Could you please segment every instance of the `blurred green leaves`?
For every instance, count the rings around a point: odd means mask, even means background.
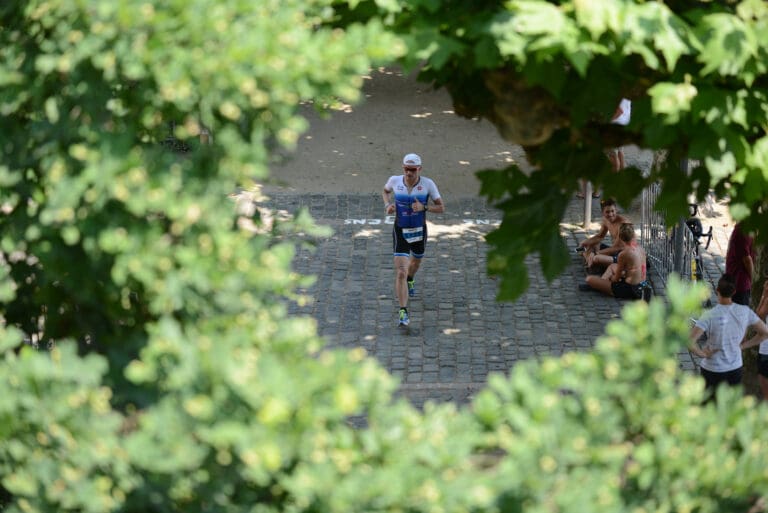
[[[127,493],[139,482],[118,437],[123,418],[110,405],[111,391],[100,384],[107,365],[104,359],[94,355],[83,357],[77,355],[73,343],[63,343],[50,352],[39,352],[25,346],[18,354],[6,349],[2,354],[0,384],[5,392],[0,400],[0,484],[15,500],[4,507],[8,511],[115,511],[122,508]],[[3,335],[7,338],[11,334],[3,329]]]

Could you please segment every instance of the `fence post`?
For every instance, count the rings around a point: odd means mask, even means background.
[[[584,189],[584,230],[589,229],[591,222],[591,218],[592,186],[591,182],[586,181]]]
[[[674,270],[678,275],[682,277],[685,275],[684,262],[684,244],[685,234],[684,232],[687,228],[684,218],[680,218],[676,227],[673,248],[674,246]],[[684,158],[680,160],[680,168],[683,173],[688,174],[688,158]]]

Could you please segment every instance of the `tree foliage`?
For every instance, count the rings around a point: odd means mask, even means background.
[[[317,28],[327,15],[325,2],[264,2],[249,9],[237,2],[198,2],[193,10],[187,2],[143,2],[99,3],[73,0],[58,2],[5,2],[2,7],[2,120],[2,248],[4,256],[3,314],[7,322],[45,340],[72,337],[91,349],[114,354],[121,366],[147,339],[147,326],[168,318],[180,323],[209,324],[202,332],[215,331],[230,322],[244,326],[250,322],[242,312],[276,309],[276,298],[288,294],[298,282],[287,262],[292,248],[232,227],[237,220],[226,198],[236,185],[267,176],[268,148],[291,147],[307,123],[295,113],[300,100],[336,98],[354,102],[371,59],[389,55],[391,42],[376,24],[353,27],[344,32]],[[203,125],[215,130],[216,146],[200,147],[196,138]]]
[[[730,199],[732,215],[752,231],[768,223],[768,95],[768,5],[760,0],[718,2],[690,1],[569,0],[563,1],[522,0],[467,2],[416,0],[395,3],[370,0],[341,15],[337,23],[383,16],[408,47],[401,61],[407,66],[419,67],[421,79],[447,89],[460,116],[489,118],[506,140],[524,145],[529,159],[541,172],[526,176],[514,165],[502,171],[481,172],[482,193],[503,211],[502,225],[488,239],[494,250],[488,260],[489,272],[502,276],[501,298],[514,299],[528,287],[523,259],[529,253],[540,253],[544,274],[552,279],[570,262],[558,228],[568,201],[582,179],[590,180],[627,206],[648,182],[660,181],[663,188],[658,207],[665,209],[672,225],[686,213],[689,193],[702,199],[708,191]],[[630,142],[651,150],[669,150],[665,164],[643,178],[636,169],[613,174],[602,150]],[[627,128],[610,124],[610,119],[621,97],[633,100],[632,121]],[[679,167],[682,158],[698,159],[703,165],[686,174]]]
[[[413,43],[430,34],[401,35],[417,10],[441,7],[436,3],[297,1],[149,1],[31,0],[0,4],[0,152],[0,313],[0,509],[11,512],[324,511],[622,511],[633,510],[743,511],[759,502],[768,485],[764,467],[766,408],[724,390],[716,408],[701,407],[702,382],[676,368],[675,354],[685,342],[686,320],[700,303],[701,293],[671,286],[668,305],[639,303],[610,325],[594,352],[521,364],[508,376],[495,376],[467,410],[429,403],[423,413],[394,398],[395,381],[361,351],[326,352],[311,319],[286,316],[286,300],[302,300],[295,291],[308,281],[290,270],[295,244],[321,232],[303,212],[274,225],[226,200],[235,185],[266,178],[271,153],[292,146],[306,123],[295,113],[300,102],[358,101],[362,76],[371,64],[403,57],[450,63],[450,37],[435,37],[436,50],[425,53]],[[501,182],[544,191],[546,173],[535,173],[540,185],[509,169]],[[215,135],[214,145],[197,143],[203,126]],[[587,143],[578,145],[578,160],[590,154]],[[53,347],[49,352],[33,349],[29,340]],[[547,141],[567,138],[561,127]],[[550,186],[554,199],[566,193]]]

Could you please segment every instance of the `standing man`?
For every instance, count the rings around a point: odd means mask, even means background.
[[[610,123],[625,126],[629,124],[631,117],[631,101],[623,97],[613,114]],[[617,172],[625,168],[625,162],[624,158],[623,147],[618,147],[609,150],[606,152],[614,172]],[[593,189],[592,198],[599,198],[600,194],[599,189]],[[577,192],[576,197],[583,200],[585,192],[578,192]],[[585,190],[586,182],[582,181],[581,184],[582,191]]]
[[[725,273],[731,275],[735,280],[736,289],[733,298],[733,302],[739,304],[748,306],[750,302],[752,277],[754,272],[754,267],[755,251],[753,245],[753,239],[742,231],[741,223],[736,223],[729,239],[726,257]]]
[[[631,117],[631,101],[625,98],[622,98],[613,115],[610,123],[625,126],[629,124]],[[618,172],[625,167],[624,155],[622,147],[612,149],[609,153],[609,159],[611,162],[614,172]]]
[[[415,296],[414,278],[425,252],[427,237],[426,212],[443,213],[445,209],[437,186],[431,179],[421,176],[422,164],[420,156],[410,152],[403,159],[403,174],[391,176],[383,188],[382,197],[387,215],[395,214],[395,221],[393,229],[393,241],[395,276],[395,295],[399,303],[399,326],[408,326],[409,320],[407,306],[409,297]]]
[[[734,278],[725,273],[718,282],[716,291],[718,302],[714,308],[705,312],[690,331],[691,351],[702,358],[700,368],[708,394],[707,401],[713,399],[716,387],[723,383],[733,386],[741,384],[743,370],[742,349],[759,344],[768,337],[768,328],[749,307],[733,303],[732,298],[736,289]],[[699,348],[697,342],[703,334],[708,335],[705,348]],[[756,333],[749,339],[744,341],[747,330],[750,326]]]

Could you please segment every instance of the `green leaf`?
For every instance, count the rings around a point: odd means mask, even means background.
[[[497,67],[501,64],[500,59],[499,51],[494,40],[490,38],[484,37],[473,48],[475,62],[478,68],[483,68],[492,69]]]
[[[567,55],[568,59],[573,66],[576,70],[582,77],[586,76],[588,69],[592,56],[586,52],[578,51],[576,52],[570,53]],[[558,75],[562,77],[562,74]]]
[[[517,260],[511,261],[507,258],[502,258],[500,252],[491,252],[488,257],[488,270],[489,274],[496,274],[501,276],[501,280],[497,300],[513,300],[521,296],[528,289],[529,281],[527,267],[522,260]]]
[[[751,209],[748,205],[741,203],[732,203],[729,207],[730,214],[736,221],[740,221],[744,219],[751,213]]]
[[[556,278],[571,261],[570,255],[563,239],[559,232],[552,232],[549,237],[543,241],[540,247],[539,252],[541,260],[541,266],[545,277],[550,281]]]
[[[433,40],[433,43],[435,47],[430,56],[430,63],[438,69],[442,68],[453,58],[455,58],[460,55],[465,51],[465,47],[460,41],[437,34]]]
[[[652,107],[654,112],[665,116],[665,123],[671,124],[676,123],[691,110],[691,103],[698,93],[697,89],[693,84],[687,83],[658,83],[648,90],[652,100]]]
[[[707,87],[699,89],[697,96],[693,103],[693,112],[704,119],[709,126],[721,133],[732,129],[733,124],[749,129],[749,115],[747,105],[749,93],[745,90],[732,91]]]
[[[668,70],[674,70],[680,58],[691,53],[689,45],[684,37],[685,31],[684,27],[675,19],[668,15],[664,21],[668,22],[663,24],[661,29],[656,31],[654,35],[654,44],[664,57]]]
[[[559,8],[555,5],[549,3],[532,0],[516,0],[509,3],[509,8],[514,16],[513,29],[518,33],[526,35],[535,35],[556,34],[565,31],[567,27],[567,19]]]
[[[396,13],[401,11],[402,7],[401,3],[396,0],[375,0],[378,7],[382,8],[386,11],[392,13]]]
[[[720,155],[718,159],[711,157],[707,157],[704,162],[710,174],[713,183],[722,180],[735,173],[737,164],[734,156],[732,152],[728,152]]]
[[[492,201],[497,201],[509,193],[509,191],[516,191],[525,184],[527,180],[525,175],[518,166],[514,165],[508,167],[503,170],[480,170],[475,173],[481,183],[480,194],[487,197]]]
[[[489,33],[494,37],[499,52],[502,57],[513,57],[523,63],[525,63],[527,59],[526,49],[527,41],[523,35],[518,33],[515,27],[516,22],[514,17],[510,14],[505,12],[497,15],[491,23],[489,27]]]
[[[702,51],[699,55],[699,60],[704,66],[701,73],[705,75],[715,71],[722,75],[738,75],[744,68],[750,60],[758,58],[758,46],[754,33],[743,21],[734,16],[725,13],[706,16],[699,31],[699,36],[703,43]]]
[[[747,164],[751,167],[761,170],[762,174],[762,178],[764,182],[768,183],[768,134],[754,142],[749,150],[749,153],[747,157]]]
[[[489,390],[484,390],[472,400],[472,410],[479,420],[484,424],[490,427],[497,425],[497,424],[500,419],[500,402],[495,394]]]
[[[0,330],[0,355],[5,353],[5,352],[18,347],[23,342],[23,333],[19,330],[13,327],[5,327]]]
[[[636,42],[629,42],[624,45],[623,54],[628,58],[636,54],[642,58],[645,65],[646,66],[651,69],[658,69],[660,65],[660,60],[654,50],[648,46],[643,42],[638,43]]]
[[[621,24],[620,19],[622,9],[617,8],[617,4],[608,0],[594,0],[592,1],[577,1],[573,2],[573,6],[578,23],[589,31],[593,40],[597,40],[606,32],[610,30],[618,31]]]

